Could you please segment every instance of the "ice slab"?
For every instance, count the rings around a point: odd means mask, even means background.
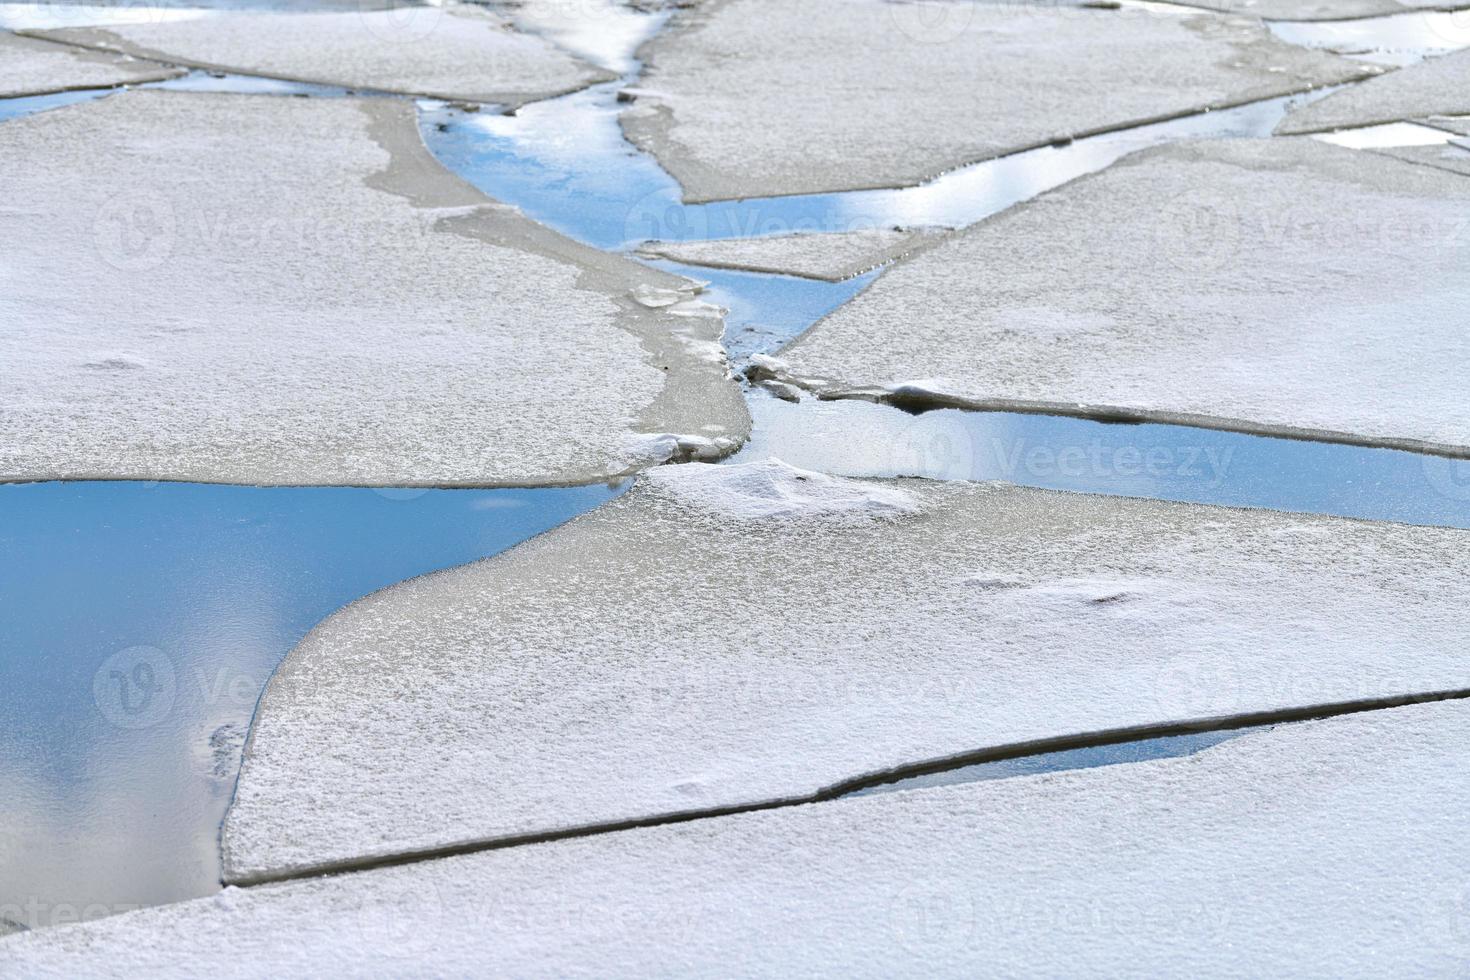
[[[1404,67],[1292,109],[1277,127],[1278,134],[1296,134],[1416,119],[1431,115],[1462,115],[1470,112],[1470,48]]]
[[[830,394],[877,398],[917,408],[940,406],[1050,412],[1111,420],[1166,422],[1465,455],[1470,452],[1470,404],[1463,395],[1470,345],[1462,325],[1470,294],[1466,241],[1470,186],[1458,175],[1310,139],[1188,142],[1142,152],[986,221],[897,266],[786,348],[775,375]]]
[[[1429,166],[1464,175],[1470,175],[1470,139],[1452,139],[1441,145],[1426,145],[1390,148],[1377,151],[1409,162]]]
[[[1470,946],[1465,917],[1470,885],[1470,845],[1463,831],[1470,786],[1464,775],[1470,708],[1452,701],[1288,726],[1244,736],[1186,757],[864,797],[501,850],[352,874],[226,891],[218,896],[0,940],[0,956],[25,976],[142,975],[162,977],[409,974],[539,976],[912,976],[1356,976],[1461,977]]]
[[[579,60],[543,38],[516,32],[507,21],[485,8],[464,3],[344,12],[229,11],[195,19],[38,31],[38,36],[195,67],[362,89],[513,106],[579,89],[616,76]]]
[[[802,797],[852,778],[982,748],[1068,734],[1470,685],[1462,624],[1470,567],[1464,532],[1043,491],[996,484],[845,480],[767,462],[747,466],[690,464],[653,469],[619,500],[488,561],[415,580],[369,597],[324,622],[286,658],[262,699],[223,838],[226,881],[247,882],[392,855],[693,811]]]
[[[827,233],[802,233],[765,237],[676,242],[647,241],[639,250],[642,254],[691,265],[789,275],[835,282],[854,277],[936,240],[943,232],[934,229],[864,228],[850,231]]]
[[[1271,20],[1328,21],[1375,17],[1404,13],[1428,5],[1399,3],[1394,0],[1187,0],[1172,0],[1186,6]]]
[[[84,89],[112,87],[134,83],[165,80],[183,74],[182,69],[132,59],[109,53],[88,51],[42,40],[0,32],[0,99]]]
[[[964,3],[890,3],[879,0],[849,0],[835,17],[827,0],[795,0],[779,4],[732,0],[678,12],[673,26],[639,50],[648,67],[637,102],[620,117],[631,141],[654,154],[682,186],[686,202],[910,185],[960,165],[1080,135],[1355,79],[1378,69],[1279,42],[1258,22],[1213,15]]]
[[[411,102],[385,99],[312,99],[137,91],[13,120],[0,127],[0,165],[7,172],[0,255],[0,365],[0,479],[171,479],[252,484],[527,485],[594,482],[652,461],[631,434],[685,433],[740,442],[749,420],[722,358],[719,317],[647,308],[632,297],[640,287],[689,291],[688,281],[568,241],[489,199],[442,168],[422,146]]]

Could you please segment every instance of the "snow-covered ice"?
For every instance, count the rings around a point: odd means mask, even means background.
[[[828,0],[729,0],[678,12],[671,27],[639,50],[648,66],[638,99],[621,117],[632,142],[653,153],[682,186],[687,202],[913,184],[956,166],[1064,138],[1292,92],[1356,78],[1374,68],[1279,42],[1258,22],[1203,13],[1194,15],[1004,4],[945,4],[957,17],[929,5],[847,0],[836,17]]]
[[[1433,0],[1428,3],[1400,3],[1395,0],[1188,0],[1187,6],[1271,20],[1330,21],[1387,16],[1424,9],[1440,9]]]
[[[829,281],[839,281],[861,274],[937,239],[943,232],[934,229],[866,228],[832,233],[801,233],[762,237],[679,242],[648,241],[638,250],[645,255],[691,265],[790,275]]]
[[[806,472],[773,461],[749,465],[679,465],[651,471],[618,500],[493,559],[400,584],[351,605],[324,622],[286,658],[263,697],[223,837],[226,879],[242,882],[370,857],[681,812],[804,796],[853,777],[972,750],[1059,735],[1470,685],[1463,621],[1470,584],[1470,554],[1459,531],[1032,490],[999,484],[857,481]]]
[[[36,31],[37,35],[169,62],[226,71],[355,88],[515,106],[615,78],[614,74],[581,61],[544,38],[515,31],[506,20],[486,8],[467,4],[447,4],[440,6],[399,6],[394,9],[319,12],[231,11],[195,19]]]
[[[912,401],[1170,422],[1461,453],[1470,452],[1470,401],[1464,395],[1470,340],[1462,326],[1470,295],[1470,185],[1459,175],[1307,138],[1183,143],[1145,151],[990,219],[892,268],[863,293],[825,318],[781,352],[791,376],[828,392],[885,398],[902,389]]]
[[[1440,145],[1428,145],[1388,148],[1377,151],[1406,161],[1435,167],[1460,174],[1470,176],[1470,139],[1461,138],[1452,140]],[[1470,242],[1470,233],[1466,234],[1465,242]]]
[[[694,433],[739,444],[749,421],[719,351],[721,319],[646,308],[631,297],[640,287],[688,291],[688,281],[570,242],[487,198],[443,169],[422,145],[411,102],[135,91],[7,122],[0,129],[0,164],[7,176],[0,226],[0,365],[0,477],[7,479],[128,478],[276,484],[515,485],[593,482],[640,465],[630,433]]]
[[[1460,977],[1469,951],[1470,841],[1464,832],[1470,785],[1464,777],[1470,710],[1462,700],[1284,726],[1236,738],[1192,756],[886,794],[500,850],[370,871],[224,892],[218,896],[0,940],[0,958],[24,976],[246,977],[296,975],[715,976],[1359,976]]]
[[[47,41],[0,32],[0,99],[88,88],[97,88],[168,79],[183,74],[181,69],[144,61],[140,61],[109,53],[89,51]]]
[[[1470,49],[1465,49],[1395,70],[1297,107],[1287,114],[1277,128],[1278,134],[1297,134],[1407,120],[1413,120],[1432,115],[1460,115],[1470,113]]]

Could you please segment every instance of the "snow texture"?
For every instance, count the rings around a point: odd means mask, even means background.
[[[675,25],[639,50],[648,67],[638,101],[620,117],[629,139],[654,155],[679,182],[688,202],[914,184],[956,166],[1065,138],[1357,78],[1374,69],[1326,53],[1294,47],[1275,39],[1259,22],[1207,14],[1190,15],[1004,4],[903,4],[874,0],[847,0],[836,17],[828,0],[717,0],[676,14]]]
[[[1376,151],[1410,162],[1434,167],[1460,174],[1470,176],[1470,139],[1451,140],[1448,144],[1389,148]],[[1470,228],[1460,240],[1462,248],[1470,243]]]
[[[442,6],[400,6],[393,10],[299,13],[269,11],[227,12],[196,19],[39,31],[36,35],[168,62],[225,71],[363,89],[514,106],[572,91],[616,76],[574,58],[545,39],[516,32],[500,16],[478,6],[449,4]]]
[[[1432,0],[1428,3],[1399,3],[1394,0],[1189,0],[1186,6],[1270,20],[1305,21],[1329,21],[1382,16],[1405,13],[1419,9],[1443,9]]]
[[[625,472],[639,462],[628,448],[630,433],[691,432],[739,444],[749,426],[744,404],[719,352],[720,319],[646,309],[631,298],[643,286],[693,294],[687,281],[572,243],[484,196],[440,167],[420,142],[413,104],[385,99],[312,99],[137,91],[14,120],[0,127],[0,165],[7,177],[0,217],[0,365],[0,479],[127,478],[263,484],[526,485],[592,482]]]
[[[0,32],[0,99],[90,88],[114,87],[126,84],[163,80],[183,74],[181,69],[130,59],[113,54],[89,51],[36,39]]]
[[[284,661],[262,699],[223,836],[226,880],[246,882],[367,858],[806,795],[851,778],[986,747],[1090,731],[1470,685],[1463,609],[1470,596],[1470,552],[1464,532],[976,484],[842,480],[771,464],[668,467],[646,473],[634,489],[596,511],[488,561],[410,581],[362,600],[321,623]]]
[[[1446,702],[1284,726],[1234,739],[1191,756],[878,795],[508,849],[346,875],[259,887],[0,940],[0,957],[15,974],[39,978],[89,976],[210,977],[341,976],[936,976],[1461,977],[1469,950],[1470,840],[1463,831],[1470,786],[1464,775],[1470,716],[1465,702]]]
[[[1463,327],[1470,300],[1470,185],[1459,175],[1310,139],[1187,143],[1147,150],[981,223],[894,268],[781,352],[791,378],[827,394],[878,398],[904,386],[930,388],[929,403],[1166,422],[1464,454],[1470,451],[1470,402],[1465,395],[1470,339]]]
[[[790,275],[828,281],[840,281],[863,273],[938,239],[944,232],[936,229],[909,230],[890,228],[828,233],[805,233],[752,238],[680,242],[647,242],[638,250],[644,255],[692,265]]]
[[[1470,113],[1470,49],[1465,49],[1389,72],[1293,109],[1276,128],[1277,134],[1297,134],[1415,119],[1431,115],[1458,115]]]

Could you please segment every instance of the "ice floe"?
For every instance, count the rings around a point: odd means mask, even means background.
[[[644,308],[631,297],[641,287],[688,292],[688,281],[570,242],[494,202],[443,169],[421,143],[411,102],[383,99],[311,99],[137,91],[7,122],[0,130],[0,164],[8,175],[0,222],[0,320],[9,325],[0,335],[0,479],[129,478],[277,484],[514,485],[593,482],[639,464],[628,443],[631,433],[693,432],[742,441],[749,419],[719,351],[720,318]]]
[[[942,232],[932,229],[869,228],[830,233],[801,233],[766,237],[677,242],[649,241],[639,248],[641,254],[691,265],[790,275],[833,282],[851,278],[910,252],[937,238]]]
[[[1448,702],[1285,726],[1236,738],[1194,755],[1099,768],[885,794],[513,848],[351,874],[222,892],[219,896],[1,940],[0,957],[23,976],[376,976],[384,974],[547,976],[910,976],[1361,975],[1460,976],[1469,951],[1470,847],[1463,831],[1470,790],[1464,771],[1470,713],[1464,702]]]
[[[1294,92],[1360,77],[1378,69],[1277,41],[1259,22],[1202,13],[1195,15],[1009,4],[909,4],[848,0],[837,17],[826,0],[791,0],[779,4],[734,0],[678,12],[672,27],[639,50],[648,66],[638,101],[621,117],[625,131],[638,146],[652,152],[681,185],[687,202],[913,184],[958,165],[1083,134]]]
[[[244,882],[398,854],[692,811],[803,797],[848,779],[986,747],[1099,730],[1470,685],[1463,626],[1470,558],[1463,532],[1044,491],[994,484],[856,481],[767,464],[671,467],[648,472],[630,492],[578,520],[487,561],[404,583],[354,604],[324,622],[286,658],[262,699],[223,837],[226,880]]]
[[[1396,0],[1189,0],[1182,5],[1271,20],[1298,21],[1343,21],[1359,18],[1373,18],[1440,9],[1432,0],[1427,3],[1401,3]]]
[[[516,32],[502,17],[485,8],[467,4],[405,5],[393,9],[320,12],[232,11],[195,19],[36,31],[38,36],[196,67],[355,88],[515,106],[614,78],[614,74],[582,62],[541,37]]]
[[[1470,49],[1448,54],[1389,72],[1293,109],[1276,128],[1279,134],[1296,134],[1416,119],[1431,115],[1460,115],[1470,113]]]
[[[1110,419],[1159,421],[1470,454],[1470,404],[1464,396],[1470,341],[1462,327],[1470,292],[1470,186],[1458,175],[1307,139],[1184,143],[1145,151],[981,223],[899,265],[783,350],[784,379],[825,392],[892,401],[916,409],[940,406],[1044,411]]]
[[[89,88],[113,87],[128,84],[168,79],[183,74],[181,69],[108,53],[90,51],[38,39],[0,32],[0,99]]]

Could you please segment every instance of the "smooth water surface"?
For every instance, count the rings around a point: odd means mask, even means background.
[[[218,828],[234,784],[242,742],[258,697],[278,662],[312,627],[348,602],[411,577],[492,555],[603,503],[621,491],[607,486],[525,490],[405,490],[349,488],[258,488],[169,483],[101,482],[0,485],[0,773],[0,916],[31,928],[210,893],[218,888]]]
[[[850,796],[864,796],[890,792],[1009,778],[1070,770],[1094,768],[1192,755],[1230,739],[1253,732],[1270,730],[1270,725],[1235,730],[1194,733],[1137,740],[1109,745],[1043,753],[1004,760],[983,763],[911,777],[854,791]]]

